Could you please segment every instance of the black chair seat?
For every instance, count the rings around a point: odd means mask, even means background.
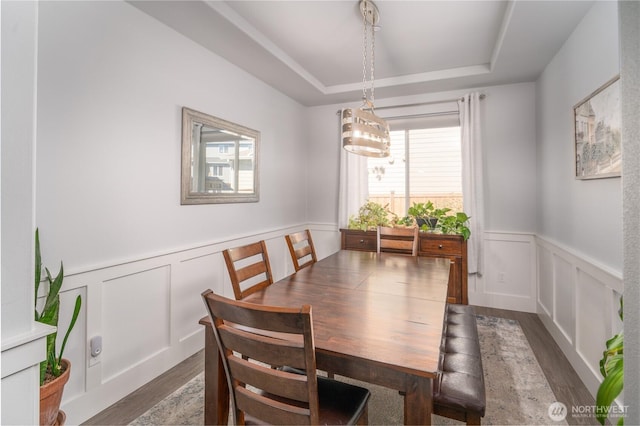
[[[318,376],[318,389],[320,409],[320,420],[322,424],[353,424],[362,414],[367,407],[367,402],[370,396],[370,392],[368,389],[342,382],[329,378]],[[286,366],[279,368],[283,371],[304,375],[305,371]]]

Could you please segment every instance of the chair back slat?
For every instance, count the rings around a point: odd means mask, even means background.
[[[377,253],[386,252],[400,253],[415,256],[417,256],[417,251],[419,235],[419,230],[417,227],[409,228],[400,228],[379,226],[377,229]]]
[[[313,241],[309,229],[299,232],[287,235],[285,237],[291,256],[293,262],[294,268],[296,272],[303,268],[311,265],[317,261],[317,258]]]
[[[245,281],[253,277],[257,276],[261,274],[267,274],[267,269],[266,265],[263,260],[260,261],[247,266],[236,269],[236,273],[239,281]]]
[[[286,336],[287,341],[279,337],[282,333],[274,333],[273,336],[264,336],[236,327],[220,326],[219,331],[222,337],[226,340],[228,348],[236,352],[243,354],[252,359],[258,359],[267,364],[274,366],[284,366],[285,364],[298,369],[306,369],[305,361],[306,362],[302,339],[300,339],[296,347],[294,340],[294,336]]]
[[[272,284],[273,280],[266,244],[263,240],[249,245],[224,250],[223,254],[236,300],[240,300]],[[253,263],[253,257],[258,258]]]
[[[309,395],[307,384],[307,376],[291,372],[287,372],[261,365],[236,356],[229,357],[229,362],[231,373],[235,379],[241,383],[247,383],[257,388],[274,395],[277,394],[281,397],[303,402],[308,402]]]
[[[307,408],[284,404],[278,404],[278,401],[274,401],[243,388],[239,388],[237,398],[239,408],[242,412],[253,413],[259,412],[261,416],[260,420],[266,424],[279,425],[298,425],[317,424],[310,421],[310,410]]]

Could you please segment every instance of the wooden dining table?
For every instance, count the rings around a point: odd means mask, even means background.
[[[404,424],[431,424],[432,403],[432,380],[437,377],[450,265],[448,259],[342,250],[247,297],[244,301],[275,306],[299,307],[311,303],[316,347],[317,369],[400,391],[404,396]],[[199,320],[205,327],[205,424],[228,424],[229,391],[209,317]]]

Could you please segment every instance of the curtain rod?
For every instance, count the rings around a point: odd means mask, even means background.
[[[456,115],[460,114],[458,110],[453,110],[451,111],[443,111],[439,112],[425,113],[409,115],[396,116],[384,117],[385,120],[392,120],[407,119],[420,118],[436,116]]]
[[[423,106],[437,104],[455,102],[460,101],[464,101],[463,96],[458,98],[448,99],[436,101],[432,101],[416,103],[396,105],[379,107],[374,108],[377,110],[388,109],[406,107]],[[485,99],[486,95],[481,93],[479,99]]]
[[[464,97],[460,97],[458,98],[448,99],[436,101],[421,102],[417,103],[405,104],[386,106],[379,107],[375,107],[375,110],[391,109],[396,108],[408,107],[423,106],[437,104],[447,103],[460,101],[464,101]],[[482,100],[486,98],[486,94],[480,94],[479,99]],[[340,114],[341,110],[338,110],[336,114]],[[455,113],[459,113],[456,110]]]

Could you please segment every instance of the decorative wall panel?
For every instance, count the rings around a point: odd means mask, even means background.
[[[133,365],[138,364],[169,347],[170,343],[171,306],[170,299],[170,265],[160,267],[105,281],[102,286],[103,300],[103,334],[103,381],[109,381],[114,377],[124,373]]]
[[[599,371],[599,361],[605,348],[605,342],[621,329],[622,323],[615,319],[623,287],[621,273],[610,270],[552,242],[536,236],[538,259],[538,312],[542,321],[591,393],[595,395],[602,378]]]

